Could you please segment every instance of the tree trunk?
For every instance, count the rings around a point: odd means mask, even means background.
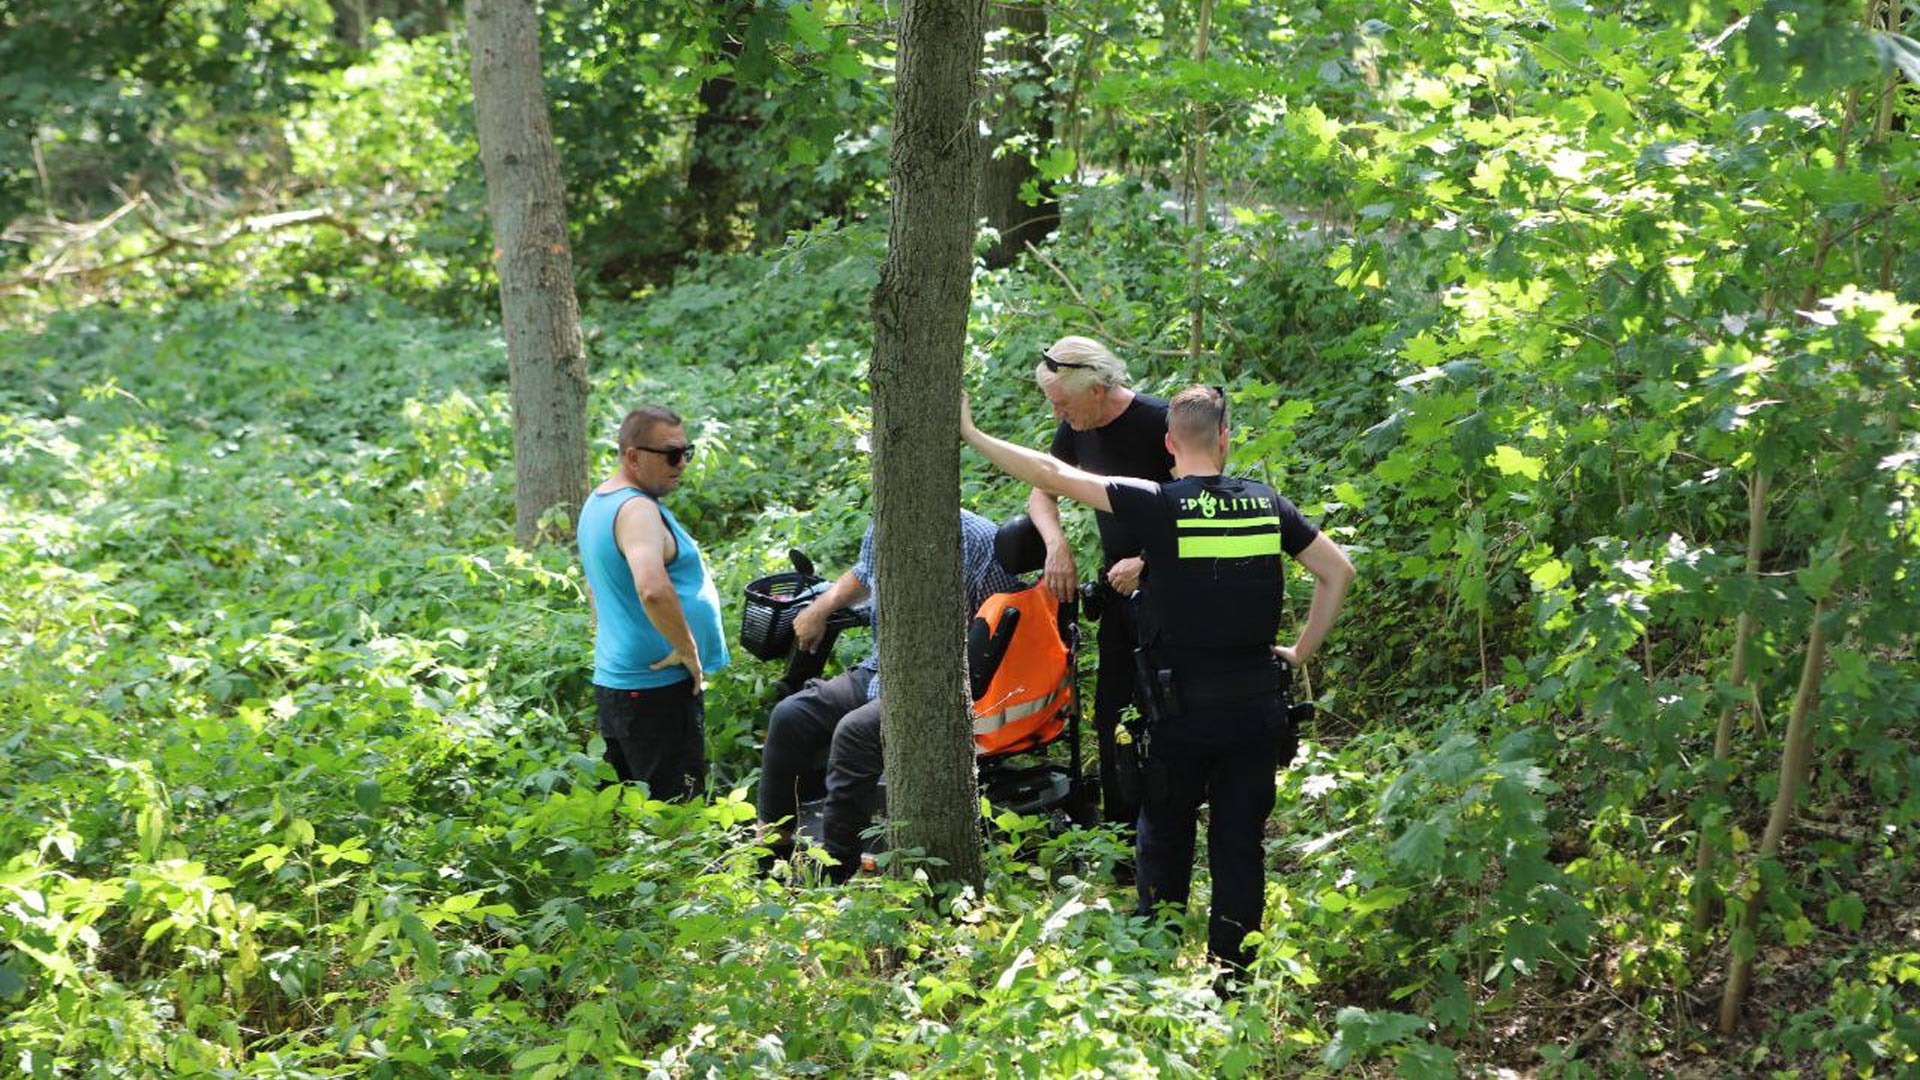
[[[892,850],[919,851],[939,861],[928,869],[938,879],[981,885],[983,877],[975,764],[962,665],[964,615],[958,528],[960,378],[970,299],[972,216],[980,143],[974,135],[976,79],[981,55],[985,0],[905,0],[900,18],[894,132],[890,156],[892,211],[888,252],[873,300],[875,339],[872,369],[874,416],[877,615],[885,637],[882,708]]]
[[[366,46],[366,34],[370,20],[367,0],[332,0],[332,30],[335,41],[351,50],[363,50]]]
[[[1753,875],[1740,925],[1735,935],[1721,1006],[1719,1029],[1723,1035],[1732,1034],[1739,1022],[1751,977],[1757,945],[1758,914],[1766,904],[1765,886],[1760,864],[1775,858],[1792,819],[1800,787],[1806,780],[1812,749],[1812,716],[1822,680],[1826,647],[1825,622],[1827,603],[1823,600],[1815,605],[1804,664],[1782,750],[1777,791],[1765,833],[1750,870]]]
[[[698,89],[700,109],[688,150],[686,187],[678,212],[680,241],[689,249],[720,253],[732,248],[742,186],[739,165],[742,143],[760,124],[736,99],[739,91],[733,72],[744,50],[744,36],[753,11],[750,3],[732,2],[717,10],[713,44],[716,52],[728,62],[728,70],[707,75]]]
[[[1189,224],[1192,231],[1189,243],[1190,306],[1187,357],[1190,365],[1197,364],[1203,351],[1205,303],[1204,292],[1204,274],[1206,255],[1206,234],[1210,223],[1207,202],[1207,156],[1210,109],[1205,103],[1195,105],[1191,121],[1187,184]],[[1195,66],[1203,65],[1207,59],[1214,0],[1200,0],[1193,54]]]
[[[1764,546],[1769,474],[1757,466],[1749,483],[1749,532],[1747,552],[1746,575],[1750,592],[1748,608],[1738,615],[1730,678],[1732,686],[1746,690],[1748,686],[1749,653],[1757,622],[1751,611],[1752,595],[1757,591]],[[1706,823],[1703,819],[1696,849],[1693,925],[1696,931],[1705,932],[1716,913],[1720,898],[1712,882],[1714,854]],[[1726,778],[1718,772],[1729,767],[1734,727],[1738,712],[1734,704],[1722,707],[1717,721],[1713,757],[1716,774],[1709,780],[1714,803],[1725,797],[1727,787]]]
[[[564,196],[543,87],[538,50],[538,19],[533,0],[468,0],[468,31],[477,124],[492,222],[510,377],[515,469],[516,537],[522,546],[571,537],[571,516],[582,505],[588,485],[586,410],[588,382],[566,223]],[[543,517],[555,507],[565,510],[566,520],[542,524]]]
[[[1049,184],[1041,179],[1029,151],[1046,148],[1054,139],[1051,105],[1043,89],[1052,75],[1042,45],[1049,29],[1045,4],[1009,2],[996,5],[1000,35],[992,50],[991,68],[999,74],[988,90],[985,110],[990,119],[978,194],[978,213],[1000,236],[987,253],[986,266],[997,269],[1011,264],[1028,243],[1041,244],[1058,226],[1059,204]],[[1020,84],[1038,84],[1044,92],[1026,104],[1014,91]],[[1031,206],[1021,199],[1023,190],[1030,179],[1037,185],[1041,199]],[[1032,137],[1025,150],[1007,141],[1024,135]]]

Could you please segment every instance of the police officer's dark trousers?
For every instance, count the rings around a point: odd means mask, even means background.
[[[1093,717],[1096,736],[1103,821],[1124,825],[1124,832],[1130,833],[1136,823],[1140,807],[1127,799],[1118,780],[1117,726],[1124,709],[1134,703],[1134,648],[1136,643],[1133,617],[1125,602],[1109,590],[1104,612],[1098,625],[1097,638],[1099,653],[1093,704]]]
[[[1264,732],[1220,742],[1185,739],[1170,731],[1155,735],[1138,838],[1139,914],[1150,914],[1163,903],[1183,909],[1189,898],[1199,807],[1210,804],[1207,841],[1213,898],[1209,921],[1209,955],[1231,968],[1243,969],[1253,957],[1243,942],[1247,934],[1259,929],[1264,905],[1265,862],[1262,843],[1265,823],[1275,803],[1275,775],[1279,764],[1277,738]]]

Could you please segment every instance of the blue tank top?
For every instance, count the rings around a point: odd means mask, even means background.
[[[585,574],[593,592],[597,614],[593,683],[613,689],[649,689],[687,680],[690,674],[681,664],[655,671],[650,666],[669,655],[671,647],[647,617],[638,596],[632,573],[616,542],[614,527],[619,510],[633,497],[651,497],[634,487],[603,493],[591,493],[581,512],[577,540]],[[722,627],[719,597],[693,540],[665,507],[655,503],[675,543],[676,555],[667,567],[668,577],[678,597],[705,672],[711,673],[725,667],[730,659]]]

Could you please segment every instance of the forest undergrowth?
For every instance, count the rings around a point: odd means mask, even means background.
[[[0,339],[0,718],[0,1058],[23,1075],[748,1075],[1179,1075],[1902,1076],[1920,1062],[1920,896],[1912,831],[1920,811],[1909,637],[1864,635],[1836,652],[1802,816],[1775,860],[1745,862],[1764,826],[1783,713],[1756,716],[1724,769],[1711,767],[1716,673],[1733,621],[1697,595],[1731,561],[1699,533],[1578,533],[1597,513],[1551,464],[1588,452],[1480,439],[1472,421],[1422,430],[1428,380],[1403,378],[1420,299],[1329,290],[1304,240],[1280,280],[1323,332],[1295,323],[1288,361],[1230,371],[1239,467],[1261,469],[1354,552],[1362,581],[1314,679],[1322,720],[1280,785],[1260,959],[1245,997],[1223,1004],[1211,993],[1201,905],[1178,939],[1129,916],[1132,894],[1111,884],[1116,837],[994,811],[985,891],[935,891],[915,876],[865,876],[843,889],[757,876],[751,792],[773,666],[745,659],[717,677],[708,703],[711,797],[676,807],[607,784],[590,723],[588,612],[570,551],[511,546],[511,438],[498,333],[366,296],[259,296],[74,313]],[[734,629],[741,586],[803,546],[826,568],[846,565],[866,520],[864,299],[872,279],[872,234],[822,233],[776,257],[712,261],[644,301],[590,310],[595,440],[643,398],[680,409],[703,450],[674,507],[709,550]],[[1111,251],[981,278],[969,382],[983,426],[1038,444],[1047,425],[1023,360],[1077,315],[1060,274],[1137,301],[1148,336],[1152,275],[1123,276]],[[1624,479],[1707,531],[1740,519],[1728,492],[1645,471]],[[1730,942],[1751,942],[1759,968],[1747,1021],[1731,1038],[1713,1033]],[[1733,907],[1698,929],[1689,918],[1700,823],[1728,841],[1716,879]],[[972,464],[964,504],[999,518],[1024,498]],[[1163,392],[1193,377],[1172,357],[1141,356],[1140,385]],[[1738,936],[1738,907],[1759,877],[1767,884],[1758,936]],[[1523,409],[1525,387],[1486,382],[1482,410]],[[1762,693],[1796,676],[1790,641]],[[1767,565],[1793,565],[1791,532]],[[1605,516],[1657,513],[1631,500]]]

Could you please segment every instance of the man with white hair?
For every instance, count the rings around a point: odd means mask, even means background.
[[[1036,381],[1052,408],[1057,425],[1049,451],[1054,458],[1092,474],[1162,482],[1172,479],[1173,458],[1166,445],[1168,401],[1130,390],[1125,365],[1105,344],[1083,336],[1066,336],[1044,351],[1035,369]],[[1104,819],[1134,828],[1140,807],[1124,797],[1117,779],[1116,730],[1122,710],[1134,700],[1133,659],[1135,632],[1126,599],[1140,587],[1142,543],[1127,525],[1103,509],[1095,514],[1103,556],[1101,591],[1105,598],[1097,638],[1099,656],[1093,703]],[[1077,585],[1077,568],[1055,496],[1036,486],[1028,499],[1028,512],[1046,546],[1044,580],[1058,597],[1066,598]],[[1123,882],[1128,869],[1118,869]]]

